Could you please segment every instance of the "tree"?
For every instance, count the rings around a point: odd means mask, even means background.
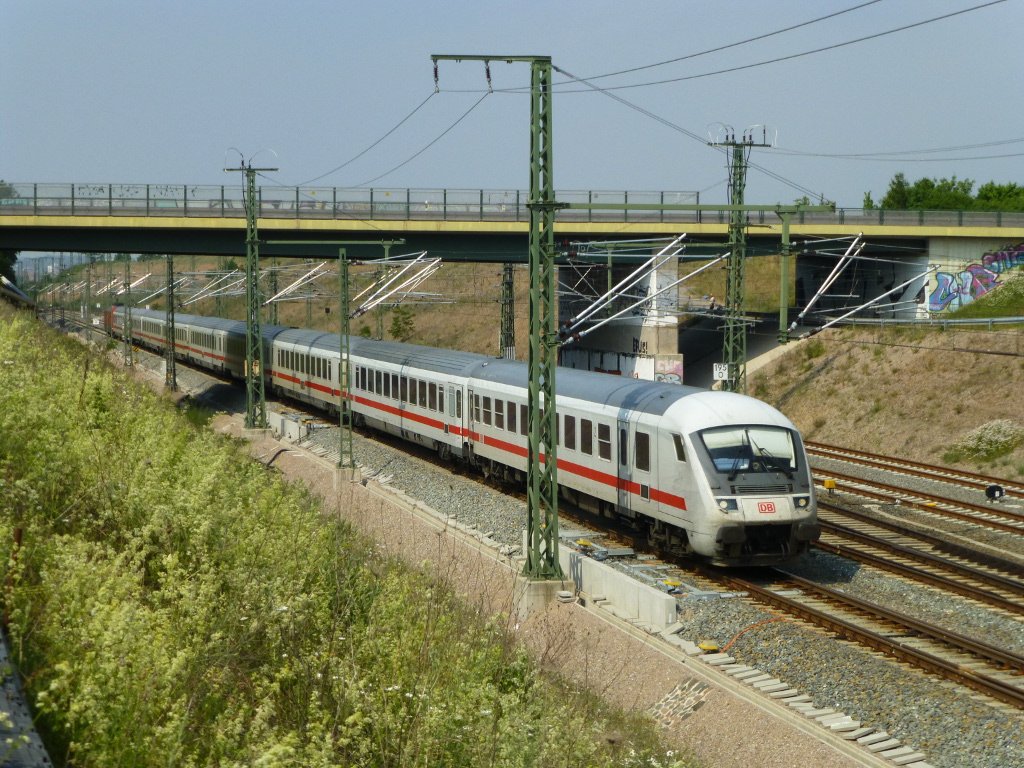
[[[1024,187],[1015,183],[999,184],[989,181],[979,187],[977,194],[973,194],[974,181],[969,179],[958,180],[956,176],[941,179],[921,178],[911,184],[902,172],[897,172],[890,182],[888,190],[876,207],[893,210],[967,210],[996,211],[1024,211]],[[864,197],[863,208],[872,209],[875,205],[869,191]]]
[[[391,326],[389,330],[390,334],[395,340],[403,342],[408,341],[415,332],[413,320],[413,313],[409,310],[401,306],[396,306],[393,312],[393,318]]]
[[[12,249],[0,249],[0,274],[12,282],[15,282],[15,266],[20,252]],[[0,201],[12,200],[20,198],[20,196],[14,187],[0,178]]]

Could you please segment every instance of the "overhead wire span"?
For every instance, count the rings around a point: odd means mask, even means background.
[[[596,80],[635,72],[667,65],[730,49],[778,35],[846,14],[877,3],[883,0],[871,0],[860,4],[813,19],[740,41],[675,58],[655,63],[604,74],[588,77],[587,80]],[[555,82],[554,87],[560,84]]]
[[[604,90],[620,90],[652,86],[687,81],[736,72],[791,60],[868,41],[951,18],[1006,2],[1008,0],[993,0],[982,4],[899,27],[850,40],[802,52],[709,72],[642,83],[614,86],[609,86]],[[561,93],[583,92],[563,89],[556,92]]]
[[[363,187],[389,175],[415,159],[439,141],[467,117],[470,113],[474,111],[491,92],[487,91],[476,102],[453,123],[434,139],[418,151],[401,163],[386,172],[355,186],[359,187]]]
[[[593,90],[603,94],[673,130],[678,132],[707,146],[709,142],[703,137],[616,94],[610,93],[608,89],[591,83],[585,79],[576,76],[559,67],[553,65],[554,70],[587,86]],[[748,167],[757,170],[782,183],[810,197],[825,199],[822,194],[809,189],[755,163],[748,163]],[[727,155],[728,150],[724,147],[711,145],[715,150]],[[722,182],[718,182],[710,188]]]
[[[345,162],[319,176],[300,183],[296,186],[305,186],[332,174],[345,167],[369,152],[395,132],[400,127],[417,113],[437,92],[436,90],[430,93],[421,103],[393,127],[378,139],[366,148]]]

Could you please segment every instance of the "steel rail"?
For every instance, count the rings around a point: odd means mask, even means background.
[[[895,522],[883,520],[868,514],[819,500],[818,501],[819,512],[825,509],[862,522],[897,533],[908,538],[917,539],[951,555],[974,561],[974,562],[1024,579],[1024,564],[979,551]]]
[[[991,579],[989,574],[974,569],[927,553],[874,538],[843,526],[818,519],[823,529],[839,537],[867,546],[951,572],[953,576],[945,576],[933,573],[914,566],[896,562],[888,558],[848,546],[819,540],[815,545],[820,548],[942,589],[1011,612],[1024,615],[1024,583],[996,577]],[[1019,601],[1008,599],[989,590],[958,581],[957,577],[967,579],[1011,592],[1018,597]],[[991,581],[999,581],[998,586]]]
[[[912,664],[928,672],[934,673],[1024,710],[1024,688],[1011,685],[960,664],[906,644],[898,639],[886,637],[856,624],[781,595],[769,589],[737,577],[717,575],[717,580],[731,585],[739,591],[746,591],[757,600],[773,606],[831,631],[840,636]],[[898,625],[903,625],[930,638],[944,642],[956,648],[1024,673],[1024,658],[882,608],[876,605],[786,574],[786,579],[806,590]]]
[[[989,527],[1020,534],[1024,533],[1024,516],[1013,512],[954,500],[917,491],[911,491],[886,484],[833,472],[817,475],[816,480],[820,481],[827,477],[836,480],[839,490],[839,482],[843,482],[843,488],[851,493],[886,503],[895,503]],[[947,505],[977,513],[998,517],[1010,522],[981,518],[976,515],[943,508],[936,505]],[[858,485],[878,490],[874,491],[865,488],[854,488]]]
[[[994,478],[962,470],[955,470],[872,453],[812,442],[805,442],[805,447],[810,454],[876,468],[973,488],[983,489],[995,484],[1002,486],[1006,490],[1024,494],[1024,484],[1001,478]]]

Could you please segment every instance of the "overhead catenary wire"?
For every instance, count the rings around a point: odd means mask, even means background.
[[[436,90],[430,93],[421,103],[393,127],[378,139],[363,150],[345,162],[326,172],[316,177],[300,183],[295,186],[305,186],[328,176],[349,165],[373,149],[394,133],[400,127],[417,113],[437,92]]]
[[[596,85],[574,75],[559,67],[553,65],[553,69],[564,75],[588,86],[593,90],[603,94],[667,127],[680,133],[705,145],[709,145],[708,141],[703,137],[675,123],[631,102],[601,86]],[[748,162],[747,167],[757,170],[782,183],[810,197],[824,199],[824,195],[809,189],[755,163]],[[724,147],[716,146],[715,150],[725,154],[729,151]],[[720,182],[712,186],[717,186]]]
[[[719,52],[769,38],[827,20],[876,4],[883,0],[870,0],[854,6],[803,22],[747,39],[667,60],[600,75],[590,76],[586,79],[591,81],[641,71],[684,61]],[[556,82],[554,86],[561,85]]]
[[[480,98],[453,123],[435,138],[418,151],[399,164],[387,171],[355,186],[359,187],[364,187],[388,175],[401,168],[422,154],[439,141],[467,117],[472,112],[476,109],[491,92],[487,91]]]

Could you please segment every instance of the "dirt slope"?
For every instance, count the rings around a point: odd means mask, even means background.
[[[959,446],[971,431],[996,420],[1008,420],[1024,431],[1024,334],[1017,328],[993,331],[870,330],[851,328],[825,332],[795,345],[789,353],[749,376],[749,393],[778,407],[794,422],[807,439],[933,463],[946,464],[1008,478],[1024,477],[1024,442],[1002,456],[974,459]]]

